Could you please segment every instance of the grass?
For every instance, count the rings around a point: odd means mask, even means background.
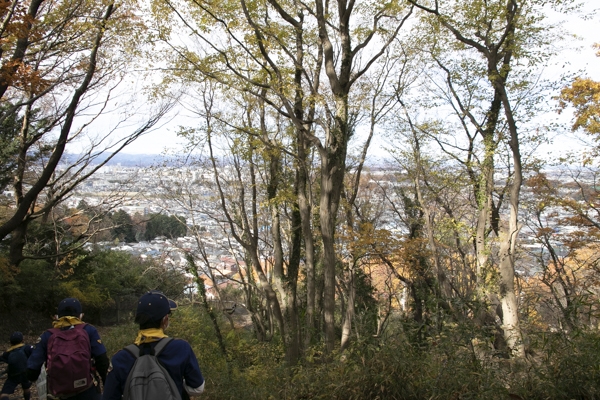
[[[451,399],[490,400],[519,399],[564,399],[592,400],[600,398],[600,334],[594,331],[569,336],[543,333],[530,335],[533,354],[525,360],[508,360],[496,358],[477,359],[469,347],[469,340],[465,331],[447,329],[444,335],[416,346],[407,340],[408,335],[398,332],[384,339],[370,338],[362,342],[354,342],[350,348],[342,354],[334,354],[324,362],[320,348],[311,349],[307,354],[314,354],[295,367],[287,366],[283,360],[283,348],[276,338],[269,342],[258,342],[247,329],[232,329],[224,319],[220,325],[225,343],[226,353],[219,347],[212,323],[202,308],[195,305],[183,305],[172,316],[167,335],[187,340],[194,350],[206,380],[206,392],[202,395],[201,400],[218,400],[239,399],[243,400],[358,399],[415,399],[440,400]],[[135,340],[138,328],[132,321],[118,326],[98,327],[109,356]],[[36,336],[51,325],[49,319],[30,326],[30,331]],[[8,336],[14,327],[10,322],[2,327],[8,334],[3,335],[8,348]]]

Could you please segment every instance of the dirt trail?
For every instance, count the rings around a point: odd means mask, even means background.
[[[23,395],[21,386],[19,385],[15,391],[15,393],[10,396],[10,400],[14,400],[23,399]],[[31,389],[31,395],[30,399],[33,400],[39,400],[37,389],[35,383],[32,383]],[[0,379],[0,387],[2,387],[3,386],[6,379],[6,375],[3,375]],[[5,363],[1,363],[0,366],[0,371],[5,371],[6,365]],[[4,348],[3,351],[5,350]]]

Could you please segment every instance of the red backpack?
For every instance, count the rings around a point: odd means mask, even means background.
[[[91,350],[89,335],[84,329],[85,324],[78,324],[66,330],[54,328],[48,330],[53,334],[48,338],[47,353],[47,374],[48,390],[52,395],[68,397],[84,391],[90,387],[93,383],[92,373]]]

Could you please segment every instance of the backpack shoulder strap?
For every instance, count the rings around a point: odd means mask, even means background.
[[[134,356],[136,359],[139,358],[139,352],[140,350],[138,346],[134,344],[127,345],[124,349]]]
[[[161,339],[154,348],[154,355],[157,357],[166,346],[169,343],[174,339],[170,337],[166,337],[162,339]],[[137,359],[140,355],[140,349],[137,345],[133,344],[130,344],[123,349],[127,351],[131,354]]]
[[[155,347],[154,350],[156,358],[162,351],[173,339],[172,337],[166,337],[162,339],[161,339]]]

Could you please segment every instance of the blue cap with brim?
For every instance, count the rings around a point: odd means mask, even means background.
[[[74,298],[64,298],[59,304],[57,313],[59,317],[70,316],[79,317],[82,312],[82,308],[80,303],[78,299]]]
[[[139,298],[136,314],[136,321],[139,321],[144,315],[144,319],[153,320],[159,320],[168,314],[173,310],[177,308],[177,304],[173,301],[169,299],[160,291],[150,291]]]
[[[17,331],[16,331],[12,333],[10,337],[10,344],[13,345],[19,344],[23,342],[23,335],[21,332]]]

